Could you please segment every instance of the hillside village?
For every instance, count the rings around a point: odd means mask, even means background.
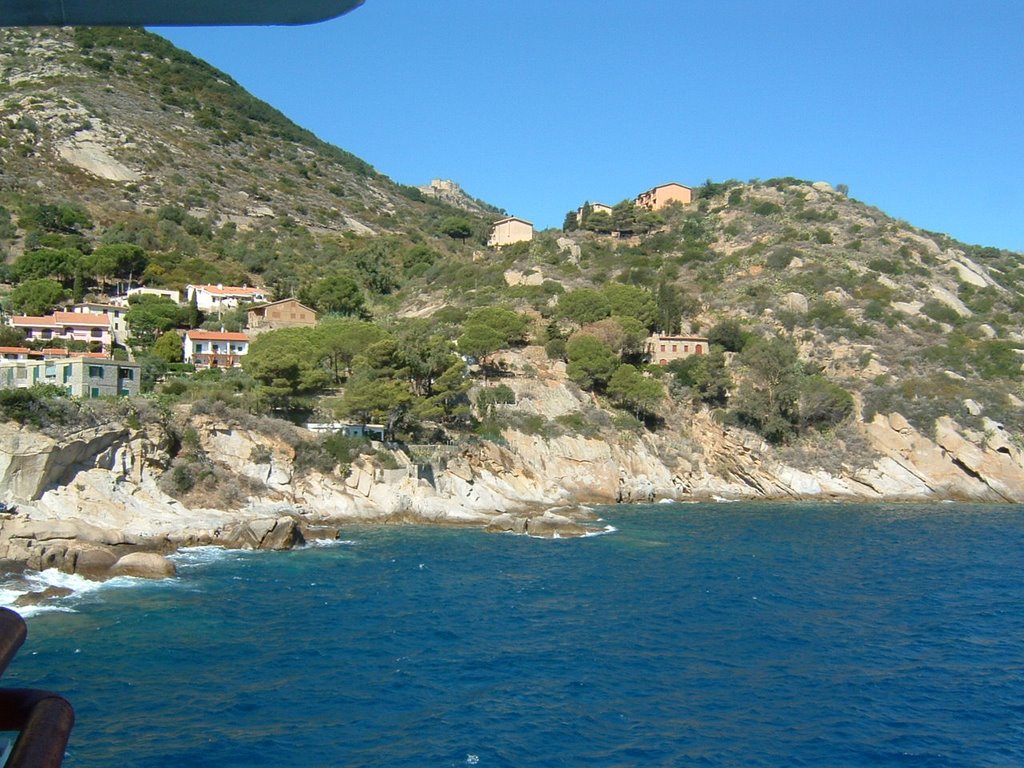
[[[356,520],[469,524],[545,535],[586,533],[583,504],[658,499],[1024,500],[1024,256],[918,229],[852,197],[843,186],[788,177],[660,184],[616,203],[572,200],[561,228],[536,231],[530,222],[470,196],[450,179],[409,187],[382,176],[370,164],[322,141],[247,93],[224,74],[143,30],[0,30],[0,255],[0,500],[21,511],[0,521],[0,557],[75,570],[84,547],[169,549],[187,542],[286,547],[305,526]]]
[[[25,346],[0,346],[0,388],[26,388],[44,383],[62,386],[68,396],[90,398],[114,396],[131,397],[142,393],[142,365],[135,360],[137,348],[128,314],[134,302],[168,303],[191,309],[182,319],[221,316],[226,312],[245,311],[245,327],[237,331],[210,330],[199,327],[181,327],[166,331],[181,336],[181,352],[167,359],[168,364],[178,364],[178,375],[213,369],[241,369],[252,338],[263,332],[288,328],[312,328],[317,324],[317,312],[292,296],[269,302],[267,289],[260,287],[188,284],[182,290],[129,285],[123,295],[97,294],[93,300],[70,304],[40,316],[6,314],[6,324],[24,336]],[[644,360],[662,365],[709,352],[708,337],[665,333],[665,329],[656,329],[643,343]],[[687,206],[693,202],[693,189],[674,182],[655,187],[636,196],[635,206],[655,213],[671,205]],[[504,217],[492,222],[487,245],[495,249],[533,240],[533,224],[517,217]],[[612,227],[612,207],[599,203],[586,203],[576,214],[576,227],[593,225],[595,215],[607,218],[608,234],[620,237],[624,233]],[[456,200],[461,189],[451,181],[434,180],[428,189],[439,190]],[[338,425],[348,429],[355,425]]]

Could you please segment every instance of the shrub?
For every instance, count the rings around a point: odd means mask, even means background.
[[[961,317],[953,308],[942,302],[933,299],[924,303],[921,308],[921,312],[928,317],[937,322],[944,323],[951,325],[958,325],[961,321]]]
[[[753,206],[752,211],[758,215],[769,216],[776,214],[781,213],[782,209],[778,204],[770,201],[761,201]]]
[[[776,249],[767,257],[766,264],[769,268],[777,270],[782,270],[789,266],[793,259],[799,255],[799,251],[793,248],[784,246]]]

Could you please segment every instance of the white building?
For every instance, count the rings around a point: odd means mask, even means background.
[[[193,329],[186,332],[183,342],[183,358],[185,363],[191,363],[199,370],[213,367],[222,368],[241,367],[241,357],[247,354],[249,346],[249,338],[243,333],[220,331],[216,332]]]
[[[237,308],[242,303],[259,303],[268,301],[265,290],[246,286],[202,285],[190,285],[186,285],[186,302],[190,303],[195,295],[197,307],[203,311],[218,311]]]

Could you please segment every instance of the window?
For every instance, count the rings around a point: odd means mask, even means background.
[[[131,369],[120,368],[119,371],[119,375],[121,379],[126,380],[134,380],[134,371]]]
[[[101,338],[103,334],[102,329],[98,328],[91,329],[90,334],[92,338]]]
[[[104,376],[104,370],[102,366],[96,366],[90,365],[88,368],[88,376],[91,378],[97,378],[102,379]]]

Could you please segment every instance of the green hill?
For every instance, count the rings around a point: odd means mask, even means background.
[[[983,430],[982,414],[1021,436],[1022,254],[964,244],[913,227],[827,186],[794,179],[706,183],[694,203],[646,215],[625,203],[610,217],[495,251],[484,245],[493,213],[476,204],[461,208],[385,178],[365,161],[320,140],[241,88],[229,77],[150,33],[132,29],[0,30],[0,237],[9,310],[17,310],[17,289],[31,280],[49,280],[65,292],[101,297],[120,282],[181,289],[187,283],[259,284],[280,297],[296,295],[334,318],[318,334],[292,331],[257,342],[247,378],[225,387],[175,381],[162,389],[167,396],[219,397],[248,392],[247,406],[380,419],[420,440],[473,429],[492,437],[507,423],[541,432],[558,426],[519,419],[491,406],[509,397],[488,378],[501,373],[491,355],[502,347],[547,346],[547,362],[518,370],[524,376],[568,376],[635,430],[662,430],[695,409],[711,409],[723,424],[755,430],[776,443],[791,443],[879,413],[900,412],[925,433],[942,414]],[[653,330],[709,334],[718,347],[706,360],[643,374],[642,339]],[[118,245],[136,246],[138,271],[100,259]],[[485,363],[466,380],[457,350]],[[598,340],[603,347],[579,345],[581,334]],[[214,324],[239,324],[239,316],[209,320]],[[662,387],[642,397],[644,379]],[[768,371],[767,361],[785,362],[784,370]],[[585,429],[569,419],[558,429]]]

